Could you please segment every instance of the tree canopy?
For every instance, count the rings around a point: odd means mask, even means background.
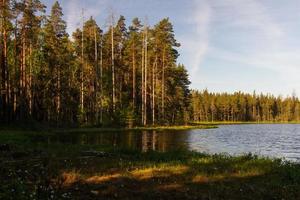
[[[223,93],[210,93],[206,90],[202,91],[190,91],[189,87],[190,83],[188,73],[184,65],[177,63],[179,44],[176,39],[172,24],[168,18],[164,18],[152,27],[138,18],[134,18],[128,27],[125,18],[122,14],[118,19],[113,13],[109,16],[109,26],[105,28],[99,26],[92,16],[85,20],[82,15],[82,26],[76,30],[70,37],[66,30],[67,25],[63,18],[63,10],[58,2],[54,3],[49,16],[45,15],[45,6],[40,0],[1,0],[0,5],[0,82],[1,86],[0,111],[0,123],[31,120],[57,126],[80,125],[115,125],[119,126],[134,125],[183,124],[189,121],[299,121],[300,109],[299,99],[294,96],[286,98],[237,92],[233,94]]]
[[[129,123],[139,125],[184,123],[188,112],[189,84],[188,74],[184,66],[177,63],[178,54],[177,49],[180,45],[176,40],[172,24],[167,17],[151,27],[137,18],[133,19],[131,25],[127,26],[125,17],[121,16],[117,19],[112,13],[109,27],[104,32],[99,26],[93,17],[88,18],[70,37],[66,31],[67,25],[63,18],[63,12],[59,3],[55,1],[49,16],[45,15],[45,6],[40,0],[3,0],[0,7],[1,23],[0,43],[1,47],[1,109],[0,114],[2,123],[29,120],[33,120],[58,126],[71,125],[125,125]]]

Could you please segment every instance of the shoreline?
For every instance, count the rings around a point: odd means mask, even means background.
[[[249,124],[253,125],[258,124],[256,125],[265,124],[300,124],[300,120],[299,122],[297,121],[285,122],[271,122],[265,121],[255,122],[251,122],[235,121],[237,122],[231,121],[217,121],[215,122],[191,122],[191,124],[200,125],[210,125],[214,126],[215,124],[215,126],[220,125],[245,125]]]
[[[183,130],[202,129],[210,129],[219,128],[215,125],[187,125],[185,126],[155,126],[143,127],[123,128],[105,128],[85,127],[73,129],[62,129],[62,132],[97,132],[99,131],[108,132],[119,131],[117,132],[128,131],[168,131],[172,130],[177,131]]]
[[[270,122],[266,121],[256,122],[245,122],[239,121],[235,122],[229,121],[218,121],[214,122],[191,122],[187,125],[182,125],[150,126],[142,127],[144,126],[138,126],[130,128],[122,127],[99,127],[91,126],[71,128],[64,127],[60,128],[51,127],[37,126],[38,127],[24,126],[17,127],[9,126],[0,126],[0,131],[19,132],[54,133],[68,133],[85,132],[89,133],[96,132],[111,132],[134,131],[172,131],[170,130],[178,131],[198,129],[213,129],[218,128],[219,125],[255,125],[268,124],[272,125],[281,124],[300,124],[300,122],[295,121],[287,122]]]
[[[188,125],[181,125],[161,126],[157,126],[139,127],[139,126],[131,128],[121,127],[112,128],[102,127],[83,127],[67,129],[62,129],[54,132],[74,133],[79,132],[97,132],[101,131],[106,132],[110,132],[117,131],[115,132],[130,131],[172,131],[170,130],[178,131],[198,129],[211,129],[220,128],[217,126],[222,125],[248,125],[246,124],[253,125],[268,124],[272,125],[273,124],[300,124],[300,122],[192,122]]]
[[[144,153],[128,150],[113,149],[109,148],[77,145],[73,146],[55,145],[48,147],[20,147],[16,152],[12,150],[0,155],[2,160],[0,176],[4,190],[0,191],[0,196],[4,198],[26,199],[30,198],[41,199],[48,199],[49,195],[53,195],[53,199],[103,199],[115,199],[117,194],[118,199],[160,199],[206,199],[208,194],[211,199],[268,199],[272,197],[278,199],[298,199],[300,183],[300,164],[248,154],[237,156],[231,156],[219,154],[212,155],[187,151],[178,151],[162,153],[156,152],[148,152]]]
[[[300,183],[300,163],[293,162],[250,154],[232,156],[223,154],[210,154],[187,151],[154,152],[154,151],[145,152],[106,146],[82,144],[48,144],[47,141],[41,142],[35,142],[30,139],[31,134],[43,137],[47,132],[41,133],[20,131],[16,132],[0,131],[0,176],[4,190],[0,190],[0,197],[4,199],[52,199],[69,199],[163,199],[257,199],[298,199]]]

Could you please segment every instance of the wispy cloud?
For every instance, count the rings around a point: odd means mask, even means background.
[[[299,8],[299,0],[291,0],[288,5],[281,1],[241,0],[179,0],[165,1],[153,0],[150,6],[150,1],[146,0],[99,0],[61,0],[66,14],[65,18],[68,24],[68,32],[72,33],[81,23],[81,9],[85,8],[85,17],[94,16],[100,25],[104,24],[112,6],[129,20],[135,16],[143,17],[148,13],[149,19],[155,19],[155,23],[160,17],[169,16],[174,24],[178,41],[182,44],[180,51],[180,61],[188,67],[192,82],[192,88],[214,87],[218,91],[229,91],[237,89],[232,84],[239,85],[239,89],[248,90],[246,85],[253,84],[253,88],[277,94],[281,92],[285,94],[289,93],[294,89],[299,88],[298,94],[300,94],[300,82],[298,76],[300,72],[300,41],[298,37],[300,33]],[[232,73],[238,74],[232,81],[230,78]],[[254,75],[261,72],[258,77]],[[220,76],[214,76],[216,72]],[[281,87],[280,91],[276,88]],[[248,74],[244,71],[251,72]],[[269,77],[271,73],[273,77]]]
[[[272,39],[277,38],[283,36],[283,31],[279,25],[274,20],[270,14],[269,8],[262,4],[261,1],[253,0],[224,0],[222,1],[212,1],[213,6],[218,16],[217,21],[224,23],[228,26],[235,27],[239,28],[241,30],[243,29],[247,31],[253,30],[268,38]]]
[[[91,0],[81,1],[83,0],[69,0],[64,3],[66,3],[65,8],[66,6],[66,16],[65,16],[67,23],[67,31],[70,35],[74,30],[82,25],[82,9],[84,12],[84,18],[85,20],[91,16],[95,17],[96,18],[106,10],[108,5],[108,0],[95,1]]]
[[[289,34],[281,27],[280,23],[276,21],[272,18],[272,14],[274,14],[274,10],[254,0],[247,0],[243,1],[233,0],[226,0],[222,2],[223,12],[218,12],[220,13],[218,25],[221,21],[228,29],[233,28],[240,31],[241,36],[244,30],[244,35],[251,34],[255,34],[244,38],[250,40],[249,45],[246,52],[240,52],[233,49],[240,49],[235,47],[223,48],[213,46],[212,49],[211,56],[224,61],[234,62],[241,67],[244,65],[251,65],[257,68],[265,68],[278,74],[278,81],[285,85],[290,91],[297,88],[300,88],[300,84],[298,74],[300,74],[300,59],[299,57],[300,51],[292,48],[286,43]],[[216,8],[220,8],[221,4],[218,4]],[[232,9],[223,9],[229,6]]]
[[[274,85],[274,90],[269,92],[277,93],[275,87],[281,84],[286,87],[285,94],[289,93],[294,89],[300,88],[299,74],[300,74],[300,48],[291,47],[290,42],[287,42],[289,38],[289,32],[275,16],[277,11],[272,4],[267,4],[263,1],[253,0],[221,0],[223,1],[214,0],[208,1],[204,0],[198,1],[194,0],[194,9],[187,20],[191,27],[187,34],[180,38],[183,45],[182,52],[190,71],[193,86],[209,87],[212,83],[221,85],[226,79],[215,80],[206,78],[205,71],[209,71],[208,67],[213,67],[209,64],[211,61],[225,64],[223,68],[230,65],[236,67],[237,70],[242,70],[246,66],[252,68],[254,72],[259,69],[267,70],[272,74],[276,74],[276,80],[269,85]],[[270,89],[261,85],[260,87],[262,91]],[[253,77],[253,81],[259,81],[264,82],[264,80],[259,80]],[[242,83],[245,77],[240,77]],[[223,84],[230,85],[224,82]],[[225,73],[227,71],[222,69]],[[273,80],[269,78],[266,80]]]
[[[195,74],[199,72],[199,69],[204,58],[208,51],[209,47],[210,38],[209,37],[210,25],[211,27],[212,10],[208,0],[204,0],[200,1],[194,0],[193,2],[194,6],[190,16],[188,17],[186,22],[188,23],[191,30],[187,31],[185,35],[178,39],[182,43],[182,47],[184,55],[190,70],[190,74]],[[196,82],[197,80],[196,76],[191,75],[192,82]]]

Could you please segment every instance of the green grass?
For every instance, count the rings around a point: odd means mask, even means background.
[[[132,130],[183,130],[200,129],[208,129],[217,128],[217,126],[211,125],[187,125],[183,126],[162,126],[146,127],[137,127]]]
[[[45,142],[33,142],[31,138],[44,136],[52,133],[9,131],[0,131],[0,144],[9,144],[10,149],[0,150],[0,178],[1,182],[0,193],[0,199],[234,199],[300,199],[300,165],[276,159],[264,158],[249,154],[241,156],[215,155],[210,155],[194,152],[178,151],[163,153],[153,152],[143,153],[136,151],[96,145],[77,145],[49,144]],[[104,152],[100,155],[94,155],[86,156],[83,151]]]
[[[53,130],[53,132],[75,133],[77,132],[81,133],[83,132],[88,133],[107,132],[113,132],[132,131],[161,131],[172,130],[176,131],[183,130],[202,129],[210,129],[217,128],[217,126],[215,125],[203,124],[197,124],[199,125],[194,124],[195,125],[170,126],[151,126],[143,127],[123,128],[101,128],[89,127],[85,128],[85,127],[73,129],[67,129]]]
[[[300,122],[298,121],[265,121],[212,121],[200,121],[198,122],[192,122],[189,124],[198,125],[209,126],[226,125],[236,125],[253,124],[300,124]]]

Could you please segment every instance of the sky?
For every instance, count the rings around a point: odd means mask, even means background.
[[[85,17],[93,16],[103,30],[107,27],[108,15],[112,11],[118,15],[124,15],[128,26],[134,17],[138,17],[142,20],[147,18],[150,25],[154,25],[163,18],[168,17],[174,26],[175,35],[177,40],[182,45],[179,49],[180,56],[178,62],[185,65],[190,75],[192,89],[207,89],[213,92],[231,92],[239,91],[252,93],[253,91],[286,96],[295,93],[300,97],[300,0],[292,0],[287,1],[279,0],[83,0],[59,0],[62,6],[70,35],[80,24],[81,18],[81,10],[84,9]],[[42,0],[50,8],[55,0]]]

